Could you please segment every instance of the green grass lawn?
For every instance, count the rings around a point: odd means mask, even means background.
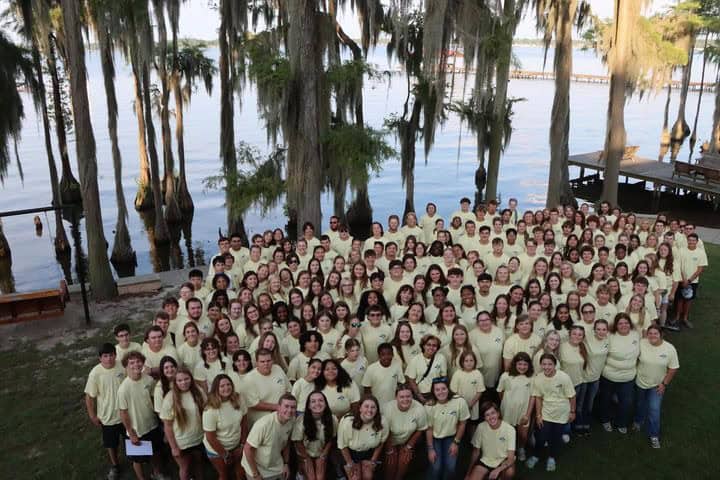
[[[572,441],[564,450],[555,474],[546,474],[539,464],[534,473],[521,468],[518,475],[522,478],[600,478],[637,479],[720,478],[720,466],[714,462],[719,448],[720,420],[720,335],[720,296],[720,246],[706,245],[711,268],[703,277],[701,290],[691,315],[696,329],[667,335],[666,339],[675,345],[679,353],[681,368],[670,388],[663,406],[662,433],[663,449],[651,450],[644,434],[606,434],[596,423],[591,437]],[[0,437],[4,452],[0,456],[0,479],[102,479],[107,469],[106,455],[100,446],[99,432],[87,419],[83,403],[83,389],[87,374],[96,361],[96,347],[102,341],[113,341],[110,325],[100,328],[98,336],[81,338],[69,345],[61,344],[47,351],[39,351],[31,344],[25,344],[11,351],[0,352],[0,412]],[[134,478],[125,462],[123,478]]]

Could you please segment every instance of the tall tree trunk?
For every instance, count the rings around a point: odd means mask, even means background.
[[[117,122],[118,106],[114,83],[115,79],[115,72],[112,46],[107,31],[102,31],[105,27],[100,25],[97,30],[100,47],[101,67],[102,68],[108,115],[108,131],[111,142],[117,210],[118,209],[111,259],[114,264],[135,264],[135,253],[132,248],[127,221],[128,214],[122,182],[122,159],[118,141]]]
[[[695,33],[690,33],[685,40],[685,47],[688,57],[687,63],[682,69],[682,79],[677,118],[671,130],[671,142],[672,146],[671,153],[672,158],[674,161],[685,138],[689,136],[691,132],[685,118],[685,114],[687,99],[691,77],[695,43]]]
[[[629,55],[631,31],[634,26],[634,21],[639,13],[639,5],[633,0],[615,0],[615,12],[614,16],[615,26],[613,43],[615,51],[611,68],[609,101],[608,106],[606,139],[604,150],[604,156],[606,165],[601,200],[609,202],[613,206],[618,205],[618,184],[620,163],[623,157],[626,140],[626,132],[624,122],[625,90],[626,86],[626,65]]]
[[[555,83],[555,90],[551,118],[549,138],[551,157],[546,204],[548,208],[575,203],[574,197],[569,182],[569,168],[568,164],[569,148],[570,102],[570,81],[573,63],[572,28],[577,8],[577,0],[560,0],[556,5],[559,11],[555,33],[556,37],[554,57]]]
[[[184,139],[184,120],[183,113],[184,103],[180,84],[181,80],[180,75],[175,73],[177,77],[173,84],[173,90],[175,102],[176,136],[179,168],[178,187],[177,195],[179,208],[185,214],[184,219],[191,218],[194,208],[194,204],[187,185],[185,162]]]
[[[491,88],[494,75],[494,63],[488,60],[488,56],[478,48],[477,51],[477,65],[475,83],[475,110],[477,124],[474,128],[476,135],[476,142],[477,148],[476,153],[478,165],[475,172],[474,181],[476,189],[475,196],[475,208],[482,203],[487,180],[487,173],[485,163],[485,154],[488,147],[487,142],[487,120],[484,114],[488,103],[491,99]]]
[[[169,242],[169,233],[165,219],[163,215],[163,207],[159,169],[159,160],[155,143],[156,136],[152,116],[152,108],[150,96],[150,83],[149,79],[150,73],[148,64],[144,63],[142,69],[142,79],[145,121],[147,136],[147,142],[150,160],[151,180],[155,217],[154,240],[156,244],[164,244]]]
[[[715,105],[713,115],[713,125],[710,140],[710,151],[713,153],[720,153],[720,73],[716,76],[715,89]]]
[[[52,205],[59,208],[62,204],[58,174],[53,152],[49,118],[47,108],[45,87],[42,68],[41,57],[37,46],[33,45],[32,52],[33,63],[37,77],[39,91],[40,107],[42,115],[43,132],[46,152],[48,163],[52,196]],[[70,248],[63,223],[61,210],[54,210],[55,224],[55,232],[54,247],[57,255],[61,255],[68,252]]]
[[[704,92],[704,81],[707,62],[707,51],[709,36],[707,33],[706,35],[703,48],[703,60],[701,72],[701,78],[700,87],[694,120],[692,132],[689,141],[689,161],[691,161],[693,153],[697,140],[697,127],[703,94]]]
[[[132,70],[133,70],[134,91],[135,95],[134,102],[135,115],[138,126],[138,141],[139,159],[140,165],[139,169],[138,188],[134,203],[136,211],[146,211],[152,209],[154,206],[151,183],[150,166],[146,138],[146,132],[144,112],[142,92],[143,90],[142,86],[141,73],[138,67],[133,60]]]
[[[174,163],[169,116],[169,100],[170,94],[167,67],[167,48],[168,42],[164,8],[162,0],[153,0],[153,6],[158,28],[159,59],[157,63],[158,74],[161,85],[161,136],[163,147],[165,206],[165,218],[168,223],[178,223],[182,218],[176,195],[174,169]]]
[[[415,212],[414,202],[415,178],[414,173],[416,161],[416,147],[417,133],[420,127],[420,121],[423,104],[422,100],[417,96],[415,96],[412,110],[409,119],[405,121],[405,115],[403,116],[399,130],[401,153],[401,172],[402,178],[406,191],[405,205],[403,218],[410,212]],[[407,102],[405,108],[405,114],[407,111]]]
[[[321,222],[320,200],[322,185],[323,152],[321,138],[327,127],[329,105],[323,77],[322,50],[316,45],[320,36],[320,17],[317,0],[297,0],[287,6],[290,10],[289,35],[289,51],[291,82],[289,94],[290,102],[287,114],[288,171],[288,201],[292,209],[297,210],[297,226],[310,222],[318,229]]]
[[[221,19],[219,31],[219,46],[220,54],[219,63],[221,90],[221,109],[220,152],[223,164],[223,171],[225,175],[226,189],[226,202],[228,229],[229,234],[245,234],[245,229],[242,214],[237,208],[234,200],[238,177],[234,130],[234,66],[232,46],[235,39],[235,32],[232,26],[232,7],[231,0],[220,0],[220,11]]]
[[[107,243],[104,235],[97,178],[96,148],[90,115],[86,81],[85,54],[81,30],[80,5],[78,0],[61,0],[69,63],[68,66],[76,136],[76,148],[78,167],[80,177],[88,250],[88,270],[94,296],[100,301],[116,296],[117,292],[107,255]]]
[[[47,63],[52,85],[55,129],[59,147],[62,169],[60,184],[61,199],[65,205],[79,204],[81,200],[80,186],[72,171],[70,162],[64,113],[59,76],[57,68],[57,57],[54,37],[49,35],[48,43],[49,47],[47,58]]]
[[[497,193],[500,161],[503,147],[503,139],[505,120],[507,109],[507,92],[512,50],[512,40],[516,26],[515,15],[515,0],[505,0],[503,12],[504,20],[499,28],[503,30],[504,39],[498,47],[498,56],[496,64],[496,85],[493,109],[493,119],[490,132],[489,151],[487,174],[486,199],[491,200],[497,198]]]
[[[370,230],[372,222],[372,209],[369,198],[368,188],[367,183],[356,188],[355,198],[349,207],[346,216],[349,228],[352,235],[356,238],[366,239],[370,234]]]
[[[670,146],[669,116],[669,109],[671,100],[672,88],[672,84],[670,81],[667,86],[667,95],[664,110],[664,114],[663,127],[661,132],[660,147],[659,156],[658,161],[662,161],[669,150]]]

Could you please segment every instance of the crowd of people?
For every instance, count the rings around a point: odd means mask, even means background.
[[[146,479],[144,465],[150,462],[153,478],[164,478],[163,460],[170,451],[182,479],[201,479],[206,456],[221,479],[280,479],[291,474],[309,480],[403,478],[411,466],[422,465],[431,480],[512,478],[520,461],[532,470],[541,459],[548,471],[556,470],[561,451],[571,438],[590,435],[594,417],[604,434],[646,430],[651,448],[660,448],[661,402],[679,367],[677,351],[663,336],[665,331],[692,327],[689,312],[708,258],[692,224],[658,215],[654,220],[640,219],[602,202],[594,213],[587,204],[519,213],[514,198],[502,210],[494,200],[471,211],[471,200],[462,198],[459,210],[444,219],[430,202],[423,217],[390,215],[386,228],[376,221],[367,240],[353,239],[337,217],[330,217],[329,229],[317,238],[314,225],[304,224],[301,238],[292,242],[280,228],[252,236],[249,249],[238,234],[220,238],[208,272],[193,269],[174,297],[165,298],[141,344],[134,341],[128,324],[115,326],[116,344],[104,343],[85,387],[88,416],[100,429],[111,462],[110,479],[119,476],[118,450],[123,440],[152,447],[142,455],[128,455],[138,479]],[[469,452],[468,471],[458,472],[459,450]]]

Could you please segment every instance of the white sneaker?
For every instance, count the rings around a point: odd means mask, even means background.
[[[564,444],[568,444],[570,441],[570,435],[568,434],[563,434],[562,436],[562,440]]]
[[[539,458],[535,456],[532,456],[527,459],[526,465],[528,469],[532,469],[535,467],[539,460]]]
[[[618,426],[617,431],[622,434],[627,434],[627,428],[625,427],[619,427]]]
[[[613,430],[612,424],[611,422],[607,422],[602,424],[603,429],[607,432],[612,432]]]
[[[549,457],[547,461],[546,467],[546,471],[551,472],[552,472],[556,470],[556,462],[554,458],[553,457]]]
[[[662,448],[661,447],[660,441],[658,437],[650,437],[650,440],[651,448],[656,449]]]
[[[522,447],[521,446],[518,450],[518,454],[517,456],[519,461],[522,462],[526,461],[526,452],[524,448]]]
[[[631,426],[633,432],[640,432],[642,427],[641,426],[639,423],[635,422],[633,422],[632,427]]]

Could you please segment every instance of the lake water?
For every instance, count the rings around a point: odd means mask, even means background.
[[[527,99],[515,104],[512,141],[504,154],[500,168],[499,193],[504,200],[511,196],[518,198],[521,210],[538,208],[544,206],[549,160],[548,131],[554,89],[552,81],[511,80],[508,95]],[[219,172],[219,88],[218,84],[210,97],[201,89],[197,91],[185,116],[187,179],[196,206],[191,238],[193,248],[211,255],[215,252],[218,227],[225,228],[224,194],[203,191],[202,179]],[[421,141],[419,145],[415,175],[415,206],[421,213],[427,201],[436,202],[442,215],[456,209],[460,197],[473,195],[476,163],[475,140],[453,115],[437,131],[436,141],[425,162]],[[12,273],[17,291],[55,286],[64,275],[54,258],[52,243],[54,224],[51,216],[40,215],[45,226],[43,236],[35,236],[32,215],[3,218],[4,229],[13,253]],[[129,68],[119,60],[116,85],[119,105],[119,138],[123,159],[123,182],[129,210],[129,226],[138,261],[137,275],[170,266],[157,259],[150,246],[142,219],[132,206],[138,173],[137,126],[133,111],[133,89]],[[52,201],[41,123],[28,103],[22,136],[18,149],[25,175],[23,183],[14,164],[0,190],[0,211],[47,206]],[[112,162],[106,123],[106,105],[99,59],[96,52],[89,52],[87,60],[92,118],[97,143],[98,175],[106,237],[111,244],[116,218]],[[604,141],[608,85],[573,83],[571,93],[570,152],[579,153],[601,149]],[[640,156],[657,157],[665,97],[664,92],[656,96],[631,99],[626,108],[627,144],[640,145]],[[386,162],[381,173],[370,182],[369,191],[375,219],[384,223],[391,213],[403,214],[404,196],[398,158]],[[370,125],[379,129],[387,116],[401,110],[405,95],[405,77],[395,75],[390,82],[368,82],[364,92],[365,120]],[[257,115],[255,91],[248,89],[243,93],[243,109],[236,113],[236,138],[266,150],[266,133]],[[256,209],[246,215],[245,222],[249,234],[284,225],[286,221],[281,205],[263,215]],[[591,52],[575,51],[574,72],[605,75],[604,66]],[[535,47],[516,47],[515,52],[525,70],[543,70],[543,49]],[[710,134],[714,98],[711,92],[703,97],[698,128],[700,141]],[[382,69],[388,68],[384,48],[378,48],[368,59]],[[332,195],[323,194],[323,230],[332,211]],[[691,128],[698,96],[692,92],[688,99],[686,116]],[[699,81],[701,60],[697,56],[692,80]],[[674,122],[678,93],[674,91],[670,119]],[[456,81],[455,96],[462,95],[462,81]],[[73,143],[70,147],[73,167],[77,176]],[[708,69],[706,79],[715,78],[716,71]],[[183,265],[187,262],[188,252],[183,246]],[[217,56],[216,51],[210,50],[208,56]],[[686,146],[680,156],[687,158]]]

